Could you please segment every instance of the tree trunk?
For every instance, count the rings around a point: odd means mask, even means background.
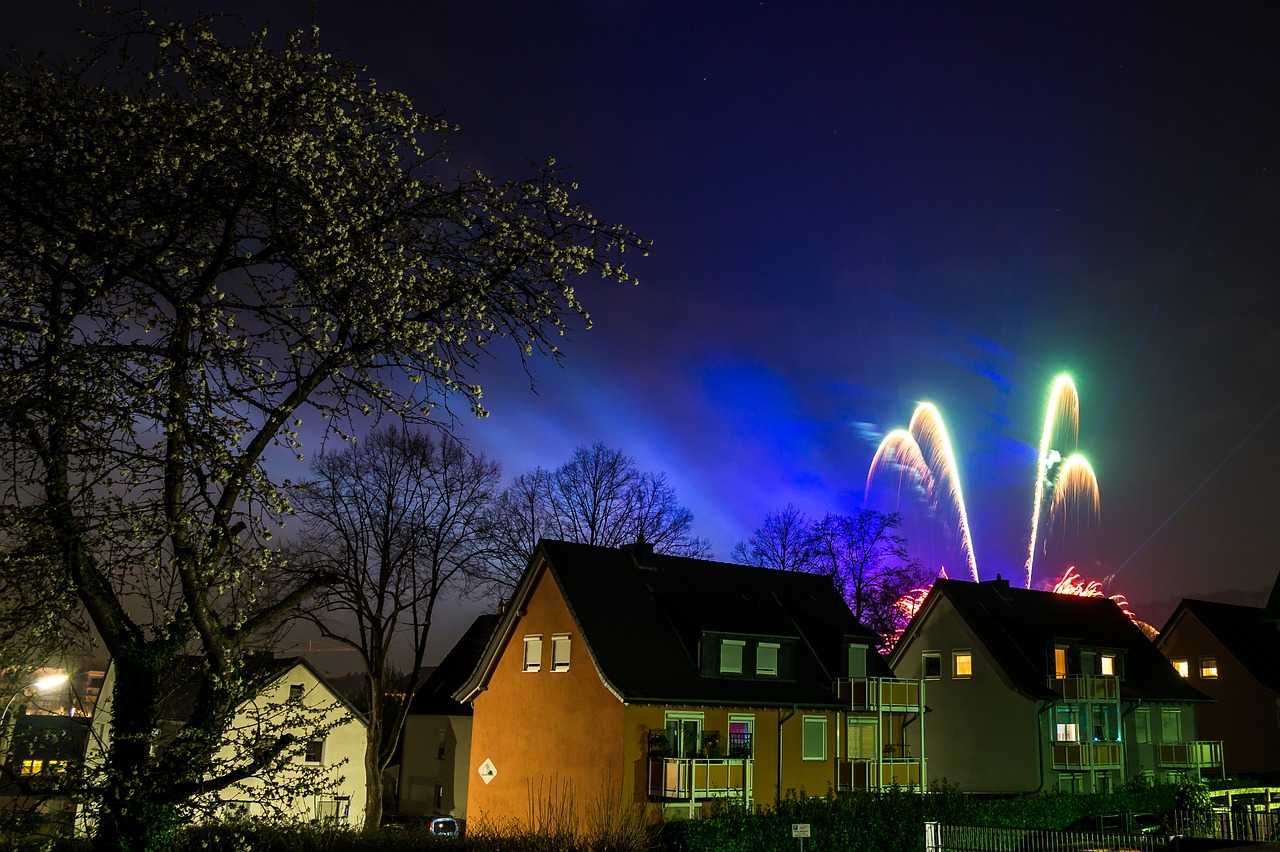
[[[381,826],[383,808],[382,803],[383,786],[382,775],[382,746],[384,717],[381,678],[369,678],[366,682],[369,699],[369,721],[365,752],[366,795],[364,823],[363,829],[364,833],[373,833],[379,830]]]

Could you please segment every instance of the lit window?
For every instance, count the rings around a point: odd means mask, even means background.
[[[847,756],[849,760],[874,760],[879,756],[876,746],[876,735],[878,727],[876,720],[872,718],[856,717],[848,717]]]
[[[750,715],[729,714],[729,758],[736,759],[744,759],[753,757],[753,729],[754,717]]]
[[[552,641],[552,665],[551,669],[553,672],[568,671],[570,663],[570,634],[554,634]]]
[[[1218,676],[1218,669],[1215,656],[1206,656],[1199,659],[1199,667],[1200,677],[1204,679],[1216,679]]]
[[[741,674],[743,670],[742,665],[745,641],[739,640],[722,639],[720,645],[720,662],[719,669],[720,673]]]
[[[821,761],[826,759],[826,730],[827,718],[819,716],[805,716],[802,721],[802,759],[806,761]]]
[[[936,679],[940,678],[941,669],[940,656],[940,652],[923,652],[921,660],[923,677],[927,679]]]
[[[323,762],[323,755],[324,739],[315,739],[307,742],[305,750],[304,759],[306,763],[318,764]]]
[[[39,774],[43,768],[43,760],[23,760],[20,771],[21,775],[26,776]]]
[[[1053,709],[1054,738],[1055,742],[1081,742],[1081,709],[1079,705],[1073,704],[1057,704]]]
[[[1100,674],[1103,676],[1115,676],[1115,662],[1116,658],[1114,654],[1103,654],[1100,658]]]
[[[1170,661],[1177,672],[1182,678],[1189,678],[1189,665],[1187,659],[1175,658],[1171,658]]]
[[[1068,661],[1067,648],[1063,647],[1056,647],[1054,650],[1054,657],[1055,677],[1061,678],[1066,676],[1068,672]]]
[[[776,643],[759,643],[757,647],[756,666],[756,674],[763,676],[776,676],[778,672],[778,658],[780,645]]]
[[[972,655],[970,651],[955,651],[953,654],[953,677],[959,679],[966,679],[971,677],[972,673]]]
[[[542,636],[540,635],[528,635],[524,637],[524,648],[523,671],[528,672],[535,672],[540,671],[542,650]]]

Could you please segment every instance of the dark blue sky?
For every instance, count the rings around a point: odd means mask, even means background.
[[[1100,479],[1102,516],[1050,559],[1114,581],[1141,616],[1160,623],[1178,598],[1268,589],[1280,565],[1274,554],[1280,452],[1280,5],[1273,3],[940,4],[741,2],[317,2],[322,45],[369,65],[375,76],[463,127],[453,140],[457,163],[515,177],[548,154],[569,166],[599,216],[624,223],[655,241],[634,288],[588,282],[579,290],[596,328],[571,335],[564,367],[538,363],[536,396],[509,360],[493,360],[484,378],[490,419],[459,427],[472,444],[502,461],[508,474],[563,461],[575,445],[603,440],[668,475],[720,557],[788,501],[813,514],[856,509],[878,437],[907,423],[918,400],[941,408],[958,454],[981,576],[1018,575],[1025,557],[1036,454],[1047,388],[1060,370],[1073,374],[1081,396],[1080,445]],[[7,38],[26,50],[71,47],[72,2],[53,1],[10,13]],[[904,499],[905,534],[933,559],[960,567],[959,554],[945,555],[946,522]],[[222,0],[218,8],[287,28],[308,22],[309,0]]]

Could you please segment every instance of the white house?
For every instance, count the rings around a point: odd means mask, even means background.
[[[254,698],[241,703],[217,760],[230,760],[252,747],[253,742],[263,734],[294,733],[300,740],[283,765],[210,793],[201,810],[203,819],[266,816],[302,821],[333,821],[359,828],[363,821],[366,789],[365,752],[367,721],[303,658],[263,658],[250,662],[262,668],[264,686]],[[101,766],[111,738],[115,679],[114,666],[109,664],[94,717],[85,756],[87,767]],[[183,692],[180,674],[177,686],[164,701],[155,748],[162,749],[190,713],[192,696]],[[77,829],[87,833],[92,814],[82,814]],[[198,666],[198,659],[186,658],[181,665]]]

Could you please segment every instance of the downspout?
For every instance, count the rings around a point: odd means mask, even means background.
[[[781,793],[783,770],[783,727],[784,723],[794,716],[797,708],[793,707],[785,717],[781,716],[781,711],[779,711],[777,746],[777,779],[775,797],[775,807],[780,806],[781,800]]]
[[[1052,741],[1049,735],[1051,731],[1042,727],[1040,721],[1045,711],[1051,708],[1056,701],[1045,699],[1038,712],[1035,723],[1037,739],[1036,750],[1038,761],[1038,769],[1039,783],[1035,790],[1031,791],[1033,795],[1042,792],[1045,785],[1044,751],[1047,745],[1051,748]]]

